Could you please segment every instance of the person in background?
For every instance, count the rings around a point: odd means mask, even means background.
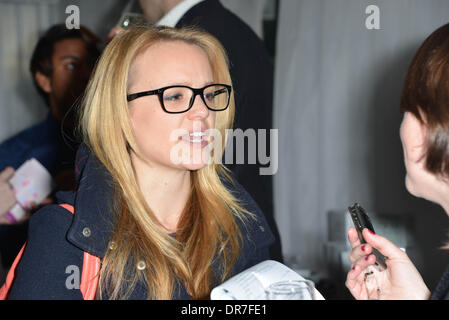
[[[404,114],[400,130],[400,135],[403,147],[406,172],[405,184],[408,191],[415,196],[440,204],[449,216],[449,54],[449,23],[434,31],[424,42],[412,61],[405,78],[401,100],[401,110]],[[348,235],[352,248],[350,259],[354,267],[347,274],[346,286],[356,299],[449,299],[449,265],[446,269],[439,283],[431,293],[415,266],[406,254],[386,238],[372,233],[367,228],[362,232],[367,244],[361,244],[355,229],[350,227]],[[369,270],[377,258],[371,253],[374,247],[387,257],[387,269],[381,272]],[[374,286],[365,284],[372,271],[378,284]],[[449,250],[449,244],[444,248]]]
[[[8,222],[4,216],[5,213],[15,205],[16,199],[12,188],[8,182],[10,178],[14,175],[14,170],[12,167],[8,167],[1,171],[0,174],[0,223],[6,223]]]
[[[79,287],[68,287],[66,268],[70,265],[82,270],[85,252],[95,256],[99,267],[95,299],[208,299],[212,288],[234,275],[268,258],[268,248],[274,240],[263,214],[249,194],[230,176],[220,163],[210,162],[205,158],[195,159],[193,150],[202,150],[216,139],[225,140],[225,130],[231,126],[235,107],[232,86],[225,53],[220,43],[211,34],[191,29],[134,27],[117,35],[106,47],[86,90],[80,121],[84,142],[77,152],[77,173],[80,180],[78,190],[58,193],[58,203],[74,206],[74,214],[56,204],[46,206],[31,216],[28,241],[16,269],[11,271],[15,278],[7,291],[9,299],[84,299],[83,292]],[[180,160],[173,157],[173,149],[180,147],[187,156]],[[213,149],[221,155],[224,145],[219,149]],[[209,135],[210,129],[221,135]]]
[[[14,194],[8,181],[19,167],[28,159],[35,158],[49,171],[55,181],[57,190],[69,190],[75,188],[74,167],[75,153],[79,143],[74,133],[75,116],[77,111],[76,103],[83,93],[94,65],[100,54],[97,45],[99,39],[90,31],[84,27],[68,30],[64,24],[59,24],[51,27],[39,38],[32,55],[30,65],[31,76],[38,92],[44,100],[49,109],[46,119],[9,138],[0,144],[0,190],[4,190],[0,195],[0,249],[3,267],[8,268],[26,238],[27,223],[18,223],[14,225],[5,225],[11,222],[5,219],[4,215],[16,202]],[[45,203],[49,203],[51,199],[46,199]]]
[[[236,105],[235,120],[233,128],[245,130],[250,129],[266,129],[268,138],[272,123],[273,83],[273,66],[263,42],[248,25],[226,8],[217,0],[139,0],[141,7],[146,18],[149,23],[177,28],[191,26],[207,31],[216,37],[223,45],[228,55],[230,63],[230,71],[235,90]],[[226,166],[233,171],[235,177],[257,202],[264,213],[276,240],[270,249],[270,255],[272,259],[283,262],[281,241],[277,225],[274,217],[273,194],[273,183],[271,175],[260,175],[259,170],[262,165],[257,158],[257,164],[230,164]],[[122,29],[114,27],[108,36],[109,40]],[[245,146],[245,158],[247,159],[248,146]],[[234,143],[234,159],[236,154],[236,144]]]
[[[73,131],[74,127],[77,101],[84,91],[94,65],[99,56],[99,52],[96,46],[97,39],[90,31],[83,27],[79,29],[67,29],[64,24],[53,25],[39,40],[31,56],[30,69],[32,78],[38,92],[44,100],[49,110],[45,120],[17,134],[0,144],[0,170],[10,167],[17,169],[27,160],[33,157],[37,159],[50,173],[54,177],[59,188],[65,189],[73,187],[74,178],[67,179],[66,169],[73,169],[74,156],[76,151],[76,144]]]

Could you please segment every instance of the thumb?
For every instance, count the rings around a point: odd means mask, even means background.
[[[0,172],[0,181],[5,181],[5,182],[9,180],[13,176],[15,172],[14,168],[10,167],[6,167],[3,171]]]
[[[377,249],[381,254],[390,259],[399,258],[403,258],[404,252],[394,244],[386,238],[382,236],[372,233],[369,229],[364,229],[362,233],[367,243]]]

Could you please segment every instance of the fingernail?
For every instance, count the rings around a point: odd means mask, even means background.
[[[368,229],[369,233],[371,234],[375,234],[372,230]]]
[[[369,256],[366,256],[365,259],[367,262],[369,258]]]
[[[365,245],[362,245],[361,248],[362,251],[365,251]]]

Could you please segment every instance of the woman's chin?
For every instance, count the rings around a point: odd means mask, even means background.
[[[182,163],[182,167],[187,170],[194,171],[199,170],[203,168],[208,164],[201,162],[190,161],[192,162],[186,162]]]
[[[201,169],[205,167],[205,165],[202,166],[194,165],[191,166],[185,165],[184,168],[189,171],[196,171]]]
[[[435,203],[434,196],[430,191],[429,193],[430,188],[426,188],[422,186],[420,187],[415,184],[410,178],[406,178],[406,188],[409,193],[415,197],[424,199]]]
[[[420,197],[418,193],[417,192],[416,188],[413,183],[412,181],[408,175],[406,175],[405,182],[405,186],[408,192],[412,195],[416,197]]]

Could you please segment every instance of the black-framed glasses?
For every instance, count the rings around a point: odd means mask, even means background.
[[[169,86],[154,90],[135,93],[127,95],[127,100],[128,102],[138,98],[150,95],[158,95],[161,106],[166,113],[180,113],[187,112],[192,106],[197,95],[199,95],[209,110],[216,111],[226,110],[229,105],[230,97],[232,88],[230,85],[222,84],[211,84],[201,88],[192,88],[188,86],[178,85]]]

